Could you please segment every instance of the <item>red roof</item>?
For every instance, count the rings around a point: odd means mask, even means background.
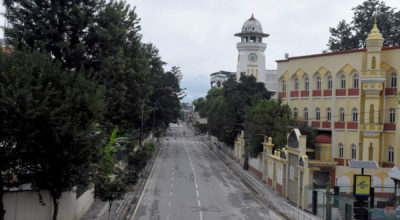
[[[318,135],[315,139],[315,143],[331,143],[331,135],[325,134],[322,134]]]
[[[315,54],[302,56],[290,57],[287,59],[280,60],[276,60],[276,62],[287,62],[290,60],[300,59],[317,57],[324,56],[328,56],[344,54],[360,52],[364,52],[368,50],[365,49],[356,49],[352,50],[346,50],[333,52],[327,53]],[[386,46],[382,47],[382,50],[389,50],[396,49],[400,49],[400,46],[395,46],[387,47],[389,46]]]

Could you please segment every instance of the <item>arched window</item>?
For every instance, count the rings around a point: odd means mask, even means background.
[[[343,158],[344,155],[342,154],[344,153],[343,148],[343,144],[341,143],[340,142],[338,147],[339,149],[339,158]]]
[[[346,88],[346,79],[345,75],[342,75],[341,78],[341,87],[342,89]]]
[[[353,122],[357,122],[358,120],[358,110],[355,108],[353,108],[352,113],[352,120]]]
[[[304,108],[304,120],[308,120],[308,108]]]
[[[353,78],[353,88],[360,88],[358,87],[359,81],[359,79],[358,74],[355,74]]]
[[[321,77],[317,77],[317,90],[321,90]]]
[[[308,77],[306,78],[305,79],[304,89],[308,91],[309,89],[309,78]]]
[[[388,162],[393,163],[394,159],[394,150],[392,146],[389,146],[388,151]]]
[[[389,122],[391,123],[395,123],[395,109],[390,109],[389,112]]]
[[[343,122],[344,121],[345,113],[344,108],[340,108],[339,111],[340,116],[339,121]]]
[[[315,119],[318,120],[320,120],[320,109],[318,108],[316,108],[316,115]]]
[[[286,92],[286,82],[284,79],[282,82],[282,92]]]
[[[391,85],[390,83],[391,87],[392,88],[396,88],[397,84],[397,78],[396,73],[393,72],[391,75]]]
[[[357,158],[356,154],[357,150],[356,151],[356,146],[357,145],[353,144],[351,146],[351,157],[352,159],[356,159]]]
[[[296,78],[295,81],[295,89],[293,90],[297,91],[299,89],[299,85],[298,78]]]
[[[332,89],[332,76],[329,76],[328,78],[327,85],[327,89],[330,90]]]
[[[294,108],[293,111],[294,116],[294,120],[297,120],[298,116],[298,112],[297,108]]]
[[[331,121],[331,110],[329,107],[327,110],[327,121]]]

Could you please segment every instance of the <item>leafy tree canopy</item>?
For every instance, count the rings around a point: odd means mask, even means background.
[[[395,9],[388,6],[382,1],[378,0],[366,0],[361,4],[353,8],[353,20],[349,23],[342,19],[337,26],[329,28],[331,35],[327,45],[330,51],[337,51],[366,48],[365,41],[373,26],[375,14],[377,17],[377,24],[384,38],[384,46],[400,46],[400,11],[396,11]]]

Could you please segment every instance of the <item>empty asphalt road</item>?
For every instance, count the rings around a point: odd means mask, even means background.
[[[134,220],[143,220],[152,219],[159,220],[198,220],[233,219],[249,219],[253,220],[262,219],[269,219],[269,210],[264,207],[253,198],[251,194],[231,173],[225,166],[205,144],[201,142],[199,137],[194,136],[193,131],[184,125],[172,125],[169,130],[168,135],[164,140],[164,145],[159,154],[149,180],[134,212],[130,214],[129,219]]]

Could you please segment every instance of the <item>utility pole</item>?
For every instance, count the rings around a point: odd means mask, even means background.
[[[143,133],[143,129],[144,113],[144,100],[142,101],[141,116],[141,126],[140,135],[139,146],[142,147],[142,141]]]

